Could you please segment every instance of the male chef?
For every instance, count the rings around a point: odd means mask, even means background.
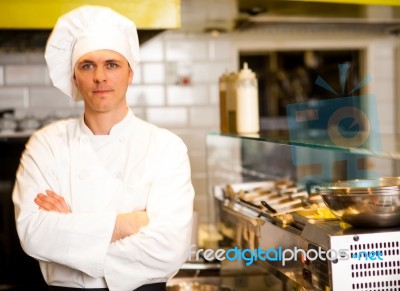
[[[136,66],[139,60],[139,45],[136,27],[132,21],[109,8],[97,6],[82,6],[60,17],[47,42],[45,57],[53,85],[75,100],[83,100],[83,114],[79,118],[58,121],[41,129],[32,135],[21,158],[13,193],[17,230],[23,248],[26,253],[39,261],[42,273],[51,290],[165,290],[167,281],[174,276],[188,256],[190,245],[194,191],[191,183],[190,168],[186,146],[175,134],[137,118],[127,105],[126,92],[133,79]]]

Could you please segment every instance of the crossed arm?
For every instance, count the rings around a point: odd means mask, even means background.
[[[146,211],[135,211],[137,212],[123,213],[119,213],[117,216],[112,236],[111,241],[112,242],[119,240],[138,232],[141,227],[147,225],[149,221]],[[40,193],[35,197],[34,201],[39,207],[39,209],[46,211],[51,211],[65,214],[72,213],[64,198],[61,196],[50,190],[46,190],[46,194]]]

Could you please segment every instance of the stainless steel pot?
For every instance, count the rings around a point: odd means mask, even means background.
[[[343,181],[330,184],[314,186],[312,191],[321,195],[325,203],[336,217],[354,226],[361,227],[391,227],[400,225],[400,177],[391,177],[387,178],[359,180]]]

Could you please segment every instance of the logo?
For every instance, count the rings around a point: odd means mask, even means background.
[[[222,261],[226,260],[231,261],[243,261],[247,267],[258,261],[279,262],[284,267],[288,262],[301,260],[303,262],[307,261],[309,262],[317,260],[324,261],[331,261],[335,263],[339,261],[353,259],[369,261],[383,260],[383,255],[381,251],[362,252],[349,254],[349,249],[343,249],[335,250],[333,249],[325,250],[319,247],[317,249],[311,248],[307,250],[295,247],[293,249],[283,248],[281,245],[275,248],[263,249],[260,247],[254,249],[234,247],[226,250],[222,249],[212,250],[214,249],[196,249],[196,245],[192,245],[191,248],[188,260],[192,260],[193,258],[198,261],[201,257],[210,262],[217,260]]]
[[[368,252],[364,251],[362,251],[358,253],[354,253],[350,256],[354,259],[362,260],[363,258],[367,261],[369,260],[373,261],[378,260],[383,260],[383,255],[382,251],[372,251]]]
[[[360,168],[359,160],[371,151],[376,153],[381,151],[381,140],[379,128],[378,116],[375,96],[370,94],[350,96],[371,81],[370,75],[357,84],[346,94],[345,90],[347,77],[350,66],[342,63],[338,67],[341,90],[339,92],[334,89],[319,75],[315,81],[316,85],[337,96],[337,98],[326,99],[290,104],[286,108],[291,147],[293,163],[298,166],[311,165],[320,165],[320,173],[302,177],[299,183],[312,180],[319,182],[331,181],[335,178],[334,168],[336,163],[346,161],[346,168],[341,179],[376,178],[378,174],[365,168]],[[314,145],[312,149],[300,145]]]

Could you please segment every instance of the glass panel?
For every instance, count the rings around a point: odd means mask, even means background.
[[[231,134],[209,133],[206,138],[207,154],[208,188],[210,197],[209,216],[213,223],[216,217],[214,201],[214,187],[224,185],[244,182],[257,181],[277,180],[287,178],[307,187],[318,184],[341,180],[361,179],[399,176],[399,162],[400,154],[390,150],[398,149],[395,137],[382,139],[384,151],[377,153],[371,150],[358,148],[350,148],[306,142],[296,143],[289,141],[289,133],[284,131],[269,131],[254,135],[235,135]]]

